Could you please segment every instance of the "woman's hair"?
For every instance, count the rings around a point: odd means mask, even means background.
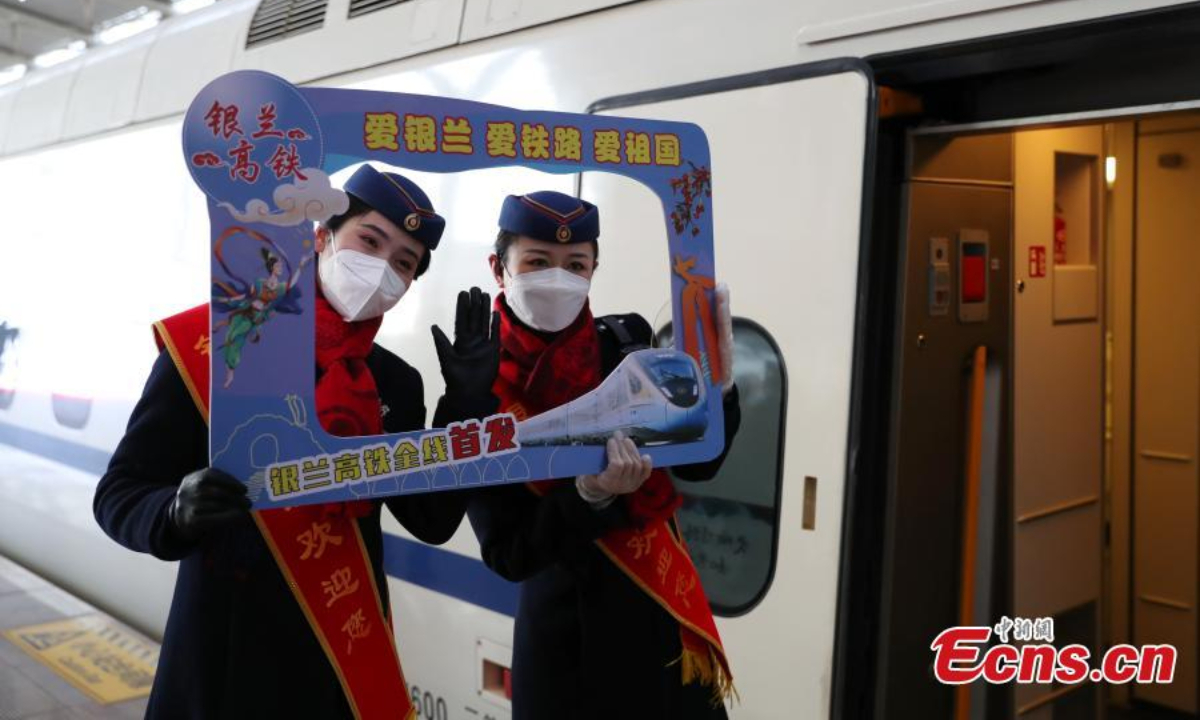
[[[332,233],[336,233],[341,226],[350,219],[367,214],[375,209],[355,196],[348,194],[349,202],[349,208],[343,213],[332,217],[323,224]],[[414,279],[418,278],[428,270],[431,260],[432,252],[422,244],[424,251],[419,261],[414,275]]]

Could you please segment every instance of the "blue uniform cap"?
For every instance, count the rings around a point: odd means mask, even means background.
[[[445,220],[435,212],[427,195],[413,182],[400,174],[380,171],[365,163],[354,173],[344,185],[344,191],[365,203],[407,232],[431,251],[436,249],[445,228]]]
[[[551,191],[540,191],[521,196],[508,196],[503,203],[498,224],[502,230],[544,241],[564,244],[596,241],[599,234],[598,210],[595,205],[562,193]]]

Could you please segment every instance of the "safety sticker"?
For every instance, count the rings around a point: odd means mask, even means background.
[[[159,655],[159,646],[107,616],[95,614],[4,631],[4,636],[15,645],[48,667],[92,699],[104,705],[147,696],[150,691]]]

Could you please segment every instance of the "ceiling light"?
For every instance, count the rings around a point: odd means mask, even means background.
[[[113,24],[96,33],[95,38],[98,42],[105,45],[114,43],[150,29],[159,23],[162,18],[162,13],[158,10],[139,13],[136,17]]]
[[[25,64],[17,64],[0,70],[0,85],[10,83],[19,79],[26,73],[27,67]]]
[[[33,64],[40,68],[47,68],[69,60],[81,54],[86,48],[86,42],[82,40],[78,40],[72,42],[65,47],[49,51],[41,54],[33,58]]]
[[[214,4],[215,0],[175,0],[171,7],[172,11],[176,14],[185,14]]]

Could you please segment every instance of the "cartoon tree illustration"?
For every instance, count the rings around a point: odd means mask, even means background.
[[[690,171],[685,172],[681,177],[670,179],[670,185],[677,198],[671,219],[676,235],[690,230],[690,236],[697,236],[700,232],[698,221],[706,209],[705,200],[711,198],[711,172],[707,166],[697,166],[689,161]]]

